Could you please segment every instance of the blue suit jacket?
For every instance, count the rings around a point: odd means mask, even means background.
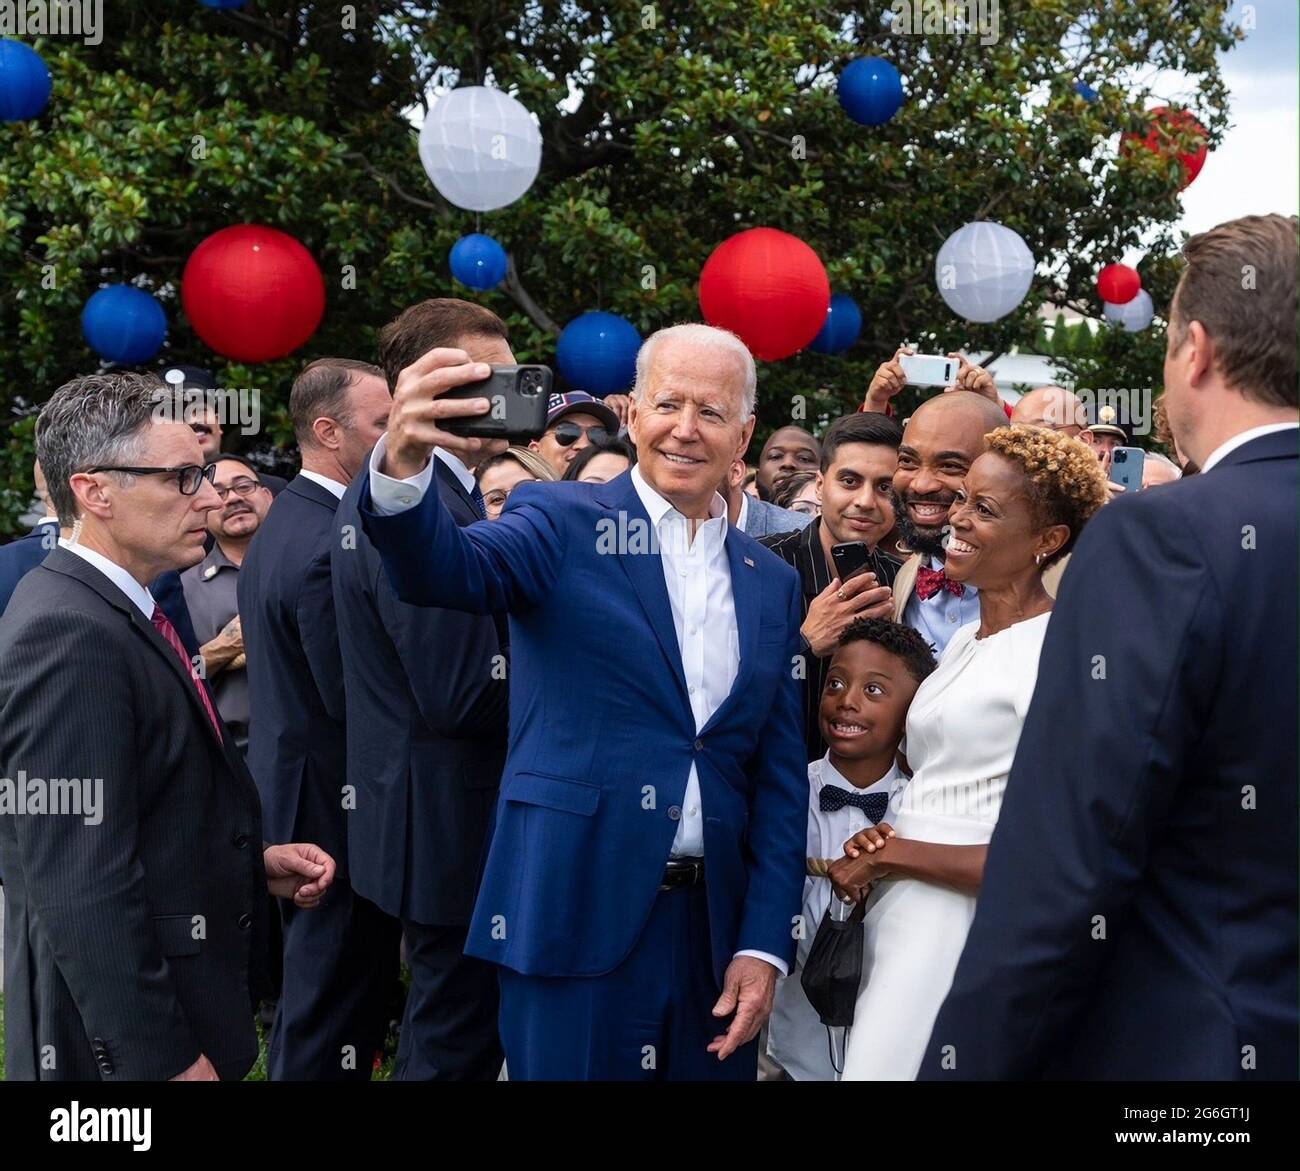
[[[300,474],[275,499],[247,552],[238,576],[237,593],[246,654],[252,716],[249,728],[248,763],[259,789],[268,841],[313,841],[333,855],[345,875],[346,857],[346,820],[342,792],[346,779],[344,683],[333,606],[330,557],[337,536],[334,517],[339,501],[325,488]]]
[[[618,534],[648,540],[651,526],[629,472],[604,485],[519,485],[500,520],[459,528],[432,489],[415,509],[389,518],[371,513],[368,486],[362,497],[362,516],[400,598],[419,604],[510,614],[510,741],[493,837],[465,951],[527,975],[586,976],[608,973],[630,953],[650,914],[676,832],[691,761],[697,765],[701,794],[712,956],[718,980],[737,950],[754,949],[792,960],[805,863],[807,788],[798,682],[790,666],[799,649],[800,600],[795,572],[735,527],[725,535],[739,630],[740,664],[732,692],[702,730],[695,728],[659,554],[616,551]]]
[[[468,925],[506,752],[508,672],[496,625],[491,618],[446,609],[405,605],[394,596],[379,555],[362,530],[357,506],[362,486],[358,479],[348,488],[334,520],[339,533],[331,566],[346,698],[348,780],[356,789],[356,802],[347,819],[352,888],[393,916],[430,925]],[[438,459],[435,466],[448,507],[458,524],[473,524],[481,514],[448,467]]]
[[[0,547],[0,615],[4,612],[15,589],[23,576],[42,562],[52,548],[56,547],[58,538],[58,524],[38,524],[26,535]]]
[[[1034,694],[994,835],[972,930],[921,1068],[922,1078],[1293,1079],[1297,1076],[1297,740],[1297,431],[1291,430],[1251,440],[1206,473],[1105,505],[1084,532],[1071,559],[1044,642]]]

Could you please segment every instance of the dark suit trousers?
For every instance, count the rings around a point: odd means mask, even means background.
[[[493,1081],[498,1078],[503,1058],[497,1023],[499,998],[496,966],[463,953],[468,926],[431,926],[404,919],[402,925],[411,977],[393,1079],[410,1081],[453,1080]]]
[[[384,1043],[390,999],[399,973],[400,922],[351,890],[346,868],[346,839],[339,825],[340,815],[327,794],[304,778],[295,825],[296,840],[316,842],[339,862],[334,883],[319,906],[308,911],[294,907],[291,900],[280,900],[283,940],[282,989],[268,1048],[268,1076],[271,1080],[314,1081],[369,1080],[375,1053]]]
[[[659,892],[645,929],[627,958],[611,972],[595,977],[529,977],[501,967],[501,1029],[509,1080],[675,1081],[681,1080],[754,1082],[757,1077],[757,1040],[751,1041],[722,1062],[706,1048],[714,1037],[724,1033],[731,1018],[713,1018],[712,1009],[721,993],[713,974],[705,888],[701,886]]]

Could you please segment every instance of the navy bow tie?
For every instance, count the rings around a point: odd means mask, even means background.
[[[847,806],[853,806],[861,810],[873,824],[879,823],[888,810],[889,794],[885,792],[863,793],[856,793],[826,784],[820,791],[819,799],[821,812],[835,812]]]

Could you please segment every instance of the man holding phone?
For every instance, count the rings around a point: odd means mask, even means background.
[[[806,754],[809,761],[821,759],[827,747],[820,730],[819,708],[830,659],[845,628],[860,618],[893,616],[892,586],[901,563],[877,546],[895,525],[891,486],[903,430],[896,421],[876,412],[844,416],[831,424],[821,445],[823,488],[822,514],[803,530],[766,539],[762,541],[800,574],[803,615],[803,678]]]

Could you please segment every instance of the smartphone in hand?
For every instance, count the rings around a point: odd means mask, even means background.
[[[903,354],[897,360],[905,374],[909,385],[921,387],[928,386],[949,386],[955,382],[959,364],[956,360],[944,356],[915,354]]]
[[[842,584],[861,572],[874,571],[875,565],[874,555],[864,541],[855,541],[835,544],[832,548],[832,558],[837,576]]]
[[[1141,491],[1145,459],[1145,453],[1141,448],[1120,446],[1113,449],[1111,455],[1109,477],[1112,482],[1123,487],[1126,494]]]
[[[547,408],[553,380],[552,370],[543,365],[494,365],[486,379],[460,386],[442,397],[449,399],[489,399],[490,406],[487,414],[444,420],[440,425],[447,431],[461,436],[524,442],[541,437],[546,428]]]

